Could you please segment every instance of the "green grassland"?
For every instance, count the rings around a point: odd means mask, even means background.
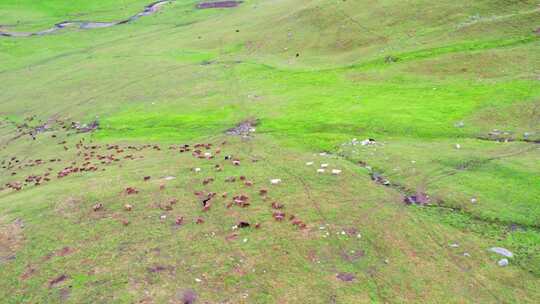
[[[92,30],[69,28],[51,35],[0,39],[0,227],[0,303],[181,303],[186,290],[194,290],[200,303],[533,303],[540,297],[540,85],[540,11],[535,1],[397,1],[247,0],[236,8],[199,10],[193,0],[170,2],[157,13],[127,24]],[[110,1],[47,1],[3,1],[0,5],[0,24],[12,31],[35,31],[65,20],[111,21],[125,19],[150,4],[140,0]],[[171,145],[212,143],[213,160],[197,159]],[[224,134],[228,129],[247,119],[257,119],[256,131],[247,139]],[[95,132],[80,134],[61,126],[76,121],[87,123],[97,118],[101,124]],[[283,211],[308,225],[301,230],[288,219],[275,221],[271,202],[284,203]],[[4,185],[49,172],[51,180],[36,186],[28,181],[19,192]],[[431,202],[425,206],[404,205],[404,196],[422,192],[429,194]],[[209,211],[204,211],[194,191],[218,192]],[[487,250],[497,245],[515,253],[505,268],[496,264],[502,257]],[[56,178],[58,172],[69,166],[86,167],[88,161],[99,169]],[[226,208],[233,195],[249,195],[251,206]],[[24,133],[48,121],[52,129],[32,137]],[[224,181],[229,176],[245,176],[254,186]],[[371,180],[374,171],[392,183],[386,187]],[[351,144],[352,139],[375,138],[374,145]],[[95,155],[112,155],[120,160],[104,163]],[[488,134],[494,130],[507,132],[497,141]],[[229,154],[241,160],[240,167],[222,157]],[[349,283],[336,276],[342,272],[355,276]],[[330,165],[323,175],[315,172],[323,162]],[[252,224],[247,228],[232,228],[241,220]],[[140,193],[127,195],[125,188],[134,186]],[[37,159],[45,160],[45,164],[24,166]],[[270,185],[272,178],[283,179],[280,185]],[[343,170],[340,175],[330,175],[331,168]],[[94,204],[103,203],[103,209],[92,211]],[[213,177],[214,181],[203,186],[203,179]],[[257,192],[268,188],[267,199]],[[183,225],[174,224],[178,217],[184,217]],[[124,210],[124,204],[134,205],[131,211]],[[173,199],[179,202],[164,208]]]

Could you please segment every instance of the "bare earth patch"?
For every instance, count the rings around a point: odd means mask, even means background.
[[[237,6],[243,2],[241,1],[221,1],[217,2],[203,2],[198,4],[197,7],[199,9],[221,8],[232,8]]]
[[[17,250],[21,247],[24,240],[23,231],[22,232],[24,225],[22,220],[18,219],[8,224],[2,224],[0,227],[0,264],[6,262],[15,258],[15,254]]]

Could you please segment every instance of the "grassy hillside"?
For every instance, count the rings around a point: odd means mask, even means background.
[[[56,23],[68,20],[104,21],[114,21],[118,19],[125,18],[142,10],[145,5],[149,4],[148,1],[140,0],[128,0],[114,1],[110,0],[98,1],[70,0],[71,1],[53,0],[41,0],[37,1],[31,0],[4,0],[2,4],[2,10],[0,13],[1,27],[5,27],[11,30],[37,30],[46,28]]]
[[[0,266],[0,298],[7,303],[193,303],[188,297],[197,297],[197,303],[453,303],[536,302],[540,285],[540,61],[539,8],[535,1],[337,1],[248,0],[233,8],[197,9],[198,1],[174,1],[156,13],[127,24],[88,30],[70,28],[48,36],[0,37]],[[151,3],[127,1],[3,1],[0,5],[0,31],[38,31],[65,20],[108,21],[126,19]],[[225,134],[240,122],[257,119],[256,130],[247,137]],[[497,265],[503,257],[488,250],[501,246],[513,252],[507,267]],[[71,122],[89,123],[99,121],[98,129],[79,133]],[[404,204],[406,197],[430,196],[419,204]],[[250,206],[235,202],[233,196],[245,194]],[[202,205],[210,192],[216,193],[206,208]],[[358,142],[368,138],[375,139],[365,146]],[[212,146],[194,147],[198,142]],[[270,179],[282,179],[274,186]]]

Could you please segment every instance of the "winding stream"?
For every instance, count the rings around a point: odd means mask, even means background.
[[[162,6],[168,3],[174,2],[174,0],[161,0],[152,3],[144,7],[144,10],[124,20],[119,21],[115,22],[103,22],[81,21],[64,21],[56,24],[51,28],[35,32],[16,32],[4,31],[0,30],[0,36],[9,37],[19,37],[40,36],[45,35],[52,34],[61,30],[72,27],[77,27],[80,29],[86,29],[105,28],[132,22],[142,17],[150,15],[155,13],[160,10]]]

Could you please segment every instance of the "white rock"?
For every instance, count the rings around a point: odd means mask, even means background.
[[[504,258],[498,261],[498,265],[502,267],[507,266],[509,263],[508,259]]]
[[[332,172],[333,175],[337,175],[341,174],[342,170],[337,169],[333,169]]]
[[[376,143],[374,140],[366,139],[362,141],[359,143],[363,146],[372,145]]]
[[[488,250],[490,251],[499,254],[506,257],[511,258],[513,257],[513,253],[510,251],[504,248],[500,247],[493,247]]]

